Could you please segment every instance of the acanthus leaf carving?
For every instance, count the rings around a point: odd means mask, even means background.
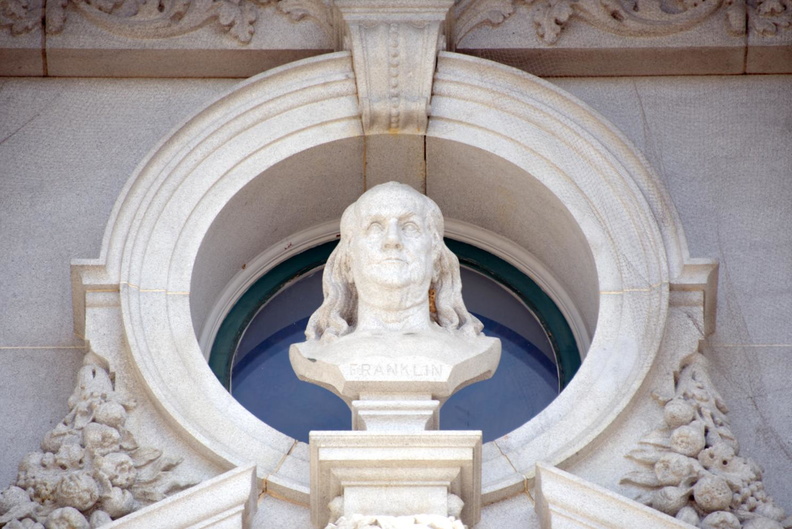
[[[166,38],[179,36],[195,31],[213,20],[224,30],[241,43],[247,43],[251,41],[257,16],[256,6],[268,4],[270,0],[221,0],[217,1],[199,0],[193,2],[186,0],[163,0],[159,2],[136,0],[58,0],[47,5],[47,34],[59,34],[63,29],[67,15],[67,8],[69,4],[91,22],[111,33],[131,38]]]
[[[787,529],[792,527],[792,517],[786,519],[784,512],[765,491],[762,479],[762,470],[753,460],[739,455],[739,445],[729,426],[727,407],[709,379],[704,358],[701,354],[696,353],[684,361],[677,375],[674,396],[657,398],[663,407],[663,427],[647,434],[639,442],[639,446],[626,455],[642,467],[638,470],[628,472],[620,482],[645,490],[636,499],[656,509],[702,529],[726,528],[731,529]]]
[[[537,36],[548,44],[552,44],[557,41],[568,20],[572,17],[574,12],[572,7],[575,0],[544,0],[537,2],[532,16]]]
[[[64,419],[42,439],[41,451],[28,453],[20,463],[16,482],[0,493],[0,527],[7,529],[41,529],[45,526],[75,529],[86,529],[98,527],[196,483],[180,478],[171,471],[180,464],[181,459],[165,456],[160,449],[139,446],[125,425],[129,414],[135,407],[135,402],[125,398],[115,391],[113,382],[107,370],[97,363],[88,363],[79,370],[77,386],[68,400],[69,411]],[[92,362],[100,358],[90,353]]]
[[[9,28],[12,35],[19,35],[27,33],[42,26],[43,10],[43,0],[0,0],[0,28]]]
[[[700,24],[718,12],[722,12],[727,30],[732,35],[745,35],[745,0],[717,0],[713,1],[685,0],[521,0],[529,9],[529,13],[533,21],[537,37],[547,45],[555,44],[561,36],[569,21],[576,18],[605,32],[627,37],[661,37],[689,30]],[[749,9],[757,10],[756,22],[764,35],[774,34],[781,28],[792,26],[792,10],[789,5],[789,0],[756,0],[755,9],[749,2]],[[762,9],[763,2],[769,4]]]
[[[293,21],[299,21],[306,18],[314,20],[329,37],[334,37],[333,16],[330,4],[324,0],[279,0],[277,4],[277,9],[281,12],[288,15]]]
[[[483,25],[497,26],[514,13],[514,0],[460,0],[453,6],[454,22],[454,31],[453,40],[456,45],[471,31],[476,28]]]
[[[761,36],[770,37],[774,36],[783,31],[792,28],[792,1],[788,0],[756,0],[753,2],[748,2],[748,18],[750,26]]]

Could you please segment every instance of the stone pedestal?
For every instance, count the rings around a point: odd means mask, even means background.
[[[439,329],[418,333],[353,333],[328,344],[309,342],[292,345],[290,351],[292,365],[299,378],[325,387],[345,400],[352,410],[354,432],[310,432],[312,520],[317,527],[323,527],[340,516],[367,515],[387,516],[428,515],[459,518],[470,527],[480,518],[481,474],[481,431],[435,431],[439,426],[439,409],[443,402],[460,388],[492,376],[500,359],[500,340],[481,336],[464,340]]]
[[[445,517],[450,515],[459,517],[466,525],[471,526],[478,522],[480,514],[481,474],[481,431],[429,431],[413,433],[405,432],[315,432],[310,433],[311,469],[311,504],[312,522],[318,527],[324,527],[334,516],[371,515],[401,516],[419,513]],[[460,497],[464,505],[459,513]],[[331,513],[331,501],[335,512]]]
[[[290,358],[293,368],[300,379],[319,385],[331,391],[346,401],[353,411],[353,429],[379,431],[419,431],[438,428],[439,408],[445,400],[461,388],[478,381],[490,378],[497,367],[500,357],[500,340],[483,336],[465,340],[440,330],[409,334],[391,333],[373,334],[353,333],[328,344],[308,342],[291,345]]]

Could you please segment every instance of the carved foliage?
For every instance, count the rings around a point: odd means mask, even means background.
[[[453,40],[456,45],[473,29],[482,25],[487,25],[496,26],[500,24],[514,12],[514,0],[459,0],[453,8],[454,22]]]
[[[12,35],[20,35],[31,31],[41,26],[43,14],[43,0],[0,0],[0,28],[8,28]]]
[[[748,3],[748,18],[750,26],[759,34],[763,36],[772,36],[777,34],[792,27],[792,0],[757,0]]]
[[[677,376],[676,391],[672,397],[655,397],[664,407],[664,425],[659,429],[651,432],[643,437],[638,448],[631,451],[627,456],[644,467],[626,475],[621,482],[647,489],[637,500],[688,523],[706,529],[779,529],[792,527],[792,518],[784,520],[784,511],[775,505],[771,497],[765,493],[762,478],[762,470],[753,460],[739,455],[739,445],[729,427],[726,405],[711,384],[701,355],[697,354],[684,363]]]
[[[177,36],[192,32],[209,23],[213,22],[240,42],[245,43],[250,42],[254,31],[254,23],[257,17],[257,6],[267,4],[269,0],[67,0],[50,0],[47,5],[46,14],[47,34],[57,34],[63,30],[67,12],[66,8],[70,4],[89,20],[98,26],[112,33],[132,38],[164,38]]]
[[[744,33],[744,14],[739,1],[725,0],[704,1],[696,0],[522,0],[531,7],[531,13],[538,37],[547,44],[555,43],[569,20],[574,17],[578,18],[604,31],[625,36],[641,37],[664,36],[687,30],[699,24],[716,12],[723,11],[725,21],[730,32],[737,34]]]
[[[338,496],[329,503],[330,517],[331,522],[324,529],[457,529],[468,529],[459,519],[464,505],[463,499],[453,494],[448,493],[448,516],[424,514],[420,515],[394,516],[386,515],[353,515],[343,516],[344,502],[343,496]]]
[[[307,18],[312,20],[319,25],[326,34],[332,38],[334,34],[332,9],[329,4],[329,0],[278,0],[277,5],[278,11],[288,15],[293,21],[299,21]]]
[[[43,525],[67,529],[86,529],[102,525],[194,484],[180,480],[171,472],[182,460],[165,456],[158,449],[139,446],[131,432],[125,428],[128,413],[135,404],[116,393],[107,371],[97,364],[87,364],[79,372],[77,385],[68,402],[70,412],[55,428],[46,434],[41,444],[41,451],[29,453],[20,463],[16,483],[0,493],[0,527],[7,529],[43,529]]]

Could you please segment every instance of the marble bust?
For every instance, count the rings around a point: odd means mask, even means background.
[[[468,312],[463,301],[458,259],[443,243],[443,217],[438,206],[429,198],[404,184],[391,182],[371,188],[345,210],[340,222],[340,242],[327,261],[323,277],[324,302],[310,318],[306,331],[306,342],[292,345],[290,353],[293,368],[300,378],[326,387],[349,402],[364,395],[419,394],[424,398],[444,400],[460,387],[492,376],[500,356],[500,341],[482,335],[482,323]]]
[[[443,330],[451,334],[472,338],[480,334],[483,325],[466,309],[462,299],[458,260],[443,242],[443,218],[439,208],[432,200],[407,185],[391,182],[372,188],[346,209],[341,220],[339,245],[328,260],[323,279],[324,303],[311,317],[306,332],[307,339],[329,343],[340,337],[357,332],[374,334],[386,332],[410,333]],[[434,308],[429,303],[430,289],[434,294]]]

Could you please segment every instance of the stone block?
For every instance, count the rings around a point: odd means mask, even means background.
[[[748,12],[747,30],[748,34],[746,60],[746,73],[758,74],[785,73],[792,73],[792,10],[788,5],[785,10],[781,2],[765,1],[759,1],[749,7]]]
[[[448,494],[455,494],[465,503],[461,513],[462,522],[471,526],[480,520],[481,470],[481,433],[465,431],[429,431],[410,433],[347,432],[311,432],[310,442],[311,458],[311,505],[312,521],[316,527],[325,527],[331,514],[328,504],[338,497],[343,497],[343,515],[348,516],[353,514],[402,516],[420,514],[448,516],[450,508]]]
[[[73,333],[69,263],[72,258],[98,257],[104,231],[114,203],[126,181],[145,154],[172,126],[234,82],[227,80],[173,80],[47,79],[9,79],[3,82],[3,103],[0,109],[0,194],[0,268],[0,303],[4,314],[0,322],[0,346],[73,346],[83,344]]]
[[[418,135],[410,135],[390,134],[388,135],[370,135],[365,137],[365,180],[367,189],[379,184],[391,181],[396,181],[407,184],[424,193],[426,185],[425,180],[426,175],[425,156],[425,138]]]
[[[40,20],[35,15],[26,12],[26,16],[21,18],[4,20],[0,14],[0,76],[42,76],[46,73],[43,50],[43,27]],[[7,23],[11,27],[4,27]]]

